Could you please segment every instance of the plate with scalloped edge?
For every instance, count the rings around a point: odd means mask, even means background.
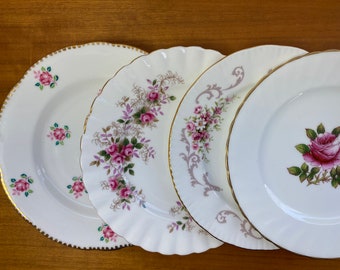
[[[94,98],[108,79],[112,77],[117,70],[139,56],[145,54],[142,50],[126,45],[97,42],[65,48],[47,55],[32,66],[9,94],[1,109],[0,130],[0,161],[2,173],[2,184],[9,198],[20,214],[45,235],[61,243],[75,247],[87,249],[116,249],[130,245],[127,241],[112,230],[97,214],[89,199],[83,182],[79,163],[80,151],[79,147],[85,118]]]
[[[99,215],[109,224],[111,228],[130,242],[147,250],[164,254],[186,254],[202,252],[219,246],[223,243],[210,235],[195,222],[180,201],[172,185],[168,162],[167,144],[171,122],[181,98],[200,74],[211,65],[223,57],[219,52],[198,47],[173,47],[173,48],[158,50],[137,59],[120,71],[106,85],[102,93],[96,100],[93,105],[82,140],[81,164],[83,172],[83,176],[91,201],[98,211]]]

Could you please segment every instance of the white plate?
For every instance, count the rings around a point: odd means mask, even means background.
[[[236,117],[230,136],[228,162],[231,181],[237,200],[251,223],[269,239],[280,246],[297,253],[314,257],[331,258],[340,256],[340,211],[337,207],[340,203],[340,166],[340,143],[338,135],[340,131],[340,102],[340,52],[325,52],[309,55],[288,63],[275,71],[258,85],[244,103]]]
[[[226,57],[213,66],[202,75],[183,99],[179,108],[172,126],[170,140],[170,162],[174,183],[180,197],[194,219],[213,235],[223,241],[242,247],[252,249],[273,249],[277,248],[272,243],[264,239],[249,223],[240,211],[232,196],[232,192],[228,184],[225,166],[225,146],[230,125],[237,109],[246,93],[265,75],[274,67],[285,62],[298,55],[305,54],[303,50],[291,47],[266,45],[243,50]]]
[[[107,43],[93,43],[78,46],[69,47],[53,53],[45,57],[32,66],[10,93],[4,104],[1,112],[0,141],[0,162],[2,170],[2,184],[8,196],[14,205],[23,216],[36,227],[51,238],[68,245],[81,248],[118,248],[129,245],[127,241],[112,231],[98,216],[88,198],[81,180],[81,171],[79,163],[80,151],[80,138],[83,132],[84,121],[92,101],[106,81],[120,68],[145,53],[138,49],[123,45],[115,45]]]
[[[137,59],[120,71],[106,85],[102,93],[94,102],[81,145],[82,150],[81,163],[85,183],[88,190],[90,199],[100,215],[114,230],[125,238],[131,243],[150,251],[154,251],[166,254],[186,254],[196,252],[202,252],[210,248],[219,246],[223,243],[209,235],[194,222],[180,202],[172,184],[168,163],[168,139],[171,122],[181,98],[197,77],[207,68],[223,57],[220,53],[212,50],[207,50],[197,47],[175,47],[163,50],[159,50]]]

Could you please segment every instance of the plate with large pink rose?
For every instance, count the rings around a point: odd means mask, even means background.
[[[338,73],[340,66],[340,51],[328,51],[307,55],[289,62],[273,72],[258,84],[246,99],[235,117],[228,144],[228,155],[227,164],[231,183],[238,203],[252,224],[267,238],[282,247],[300,254],[313,257],[328,258],[340,257],[340,211],[338,205],[340,205],[340,105],[340,77]]]
[[[92,102],[106,81],[120,68],[145,53],[139,49],[124,45],[117,45],[99,42],[65,48],[49,55],[40,60],[29,69],[21,80],[10,93],[3,105],[1,112],[0,129],[0,162],[2,171],[1,180],[8,197],[20,213],[33,225],[42,232],[57,241],[74,247],[85,248],[116,249],[130,245],[127,241],[111,229],[97,214],[89,199],[83,180],[79,163],[80,151],[80,138],[83,131],[84,121]]]

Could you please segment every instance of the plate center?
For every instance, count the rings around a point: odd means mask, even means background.
[[[273,113],[264,130],[258,150],[258,160],[263,183],[270,197],[281,210],[296,219],[315,224],[335,224],[340,223],[340,211],[337,206],[340,202],[340,137],[335,129],[340,126],[339,113],[340,88],[336,87],[324,87],[313,89],[303,89],[296,95],[284,103]],[[336,170],[339,165],[339,187],[335,182],[338,176]]]

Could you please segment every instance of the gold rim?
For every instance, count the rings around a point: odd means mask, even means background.
[[[249,90],[249,91],[239,106],[235,114],[230,126],[226,144],[225,159],[226,166],[227,180],[231,190],[232,195],[235,201],[241,212],[251,225],[267,240],[277,246],[283,248],[275,243],[260,232],[248,218],[240,204],[234,191],[232,183],[230,174],[229,161],[228,157],[229,151],[230,138],[233,130],[234,125],[238,115],[242,109],[244,105],[252,94],[262,83],[264,81],[274,73],[280,69],[288,64],[309,56],[319,54],[331,52],[340,52],[340,50],[334,50],[319,51],[307,53],[303,55],[295,57],[283,63],[276,67],[258,81],[254,87]]]
[[[45,60],[53,56],[68,50],[74,50],[88,46],[98,46],[103,45],[115,47],[120,48],[124,48],[136,51],[147,55],[147,52],[140,49],[139,48],[124,44],[104,42],[91,42],[89,43],[85,43],[80,45],[76,45],[68,46],[53,52],[45,56],[36,62],[27,70],[19,81],[9,92],[4,101],[1,107],[0,112],[0,123],[3,114],[10,100],[20,86],[22,82],[31,71],[38,65]],[[75,245],[66,243],[57,239],[50,235],[45,232],[36,225],[32,223],[28,217],[23,213],[14,201],[10,194],[5,182],[4,176],[1,164],[0,165],[0,180],[4,191],[7,197],[16,210],[28,223],[34,227],[41,233],[49,238],[55,241],[64,245],[72,247],[81,249],[102,250],[113,250],[120,249],[126,247],[133,246],[130,244],[123,245],[112,247],[82,247]]]

